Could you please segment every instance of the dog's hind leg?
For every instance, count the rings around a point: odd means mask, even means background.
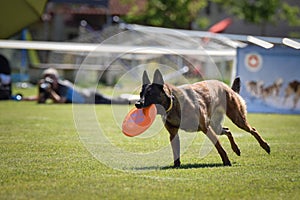
[[[269,146],[260,135],[257,130],[249,125],[246,118],[246,106],[241,98],[235,96],[229,93],[228,96],[229,97],[227,101],[227,106],[226,115],[230,118],[232,122],[240,128],[252,134],[258,142],[263,149],[268,153],[270,153],[270,148]]]
[[[271,151],[269,146],[260,135],[257,130],[253,127],[250,127],[250,131],[247,132],[249,132],[254,136],[259,143],[262,148],[269,154],[270,154],[270,150]]]
[[[229,128],[225,127],[223,127],[222,132],[222,134],[226,135],[228,138],[230,142],[232,150],[239,156],[240,156],[240,150],[236,143],[235,142],[231,132],[230,132]]]
[[[236,143],[235,142],[233,137],[228,127],[222,127],[222,124],[224,119],[224,115],[222,110],[218,109],[214,112],[214,113],[211,118],[210,125],[214,131],[217,135],[226,135],[228,138],[230,142],[232,150],[239,156],[240,156],[240,151]]]
[[[269,154],[270,154],[270,148],[266,141],[263,139],[255,128],[250,126],[246,120],[246,119],[245,115],[244,117],[232,118],[230,119],[236,119],[231,121],[235,124],[240,128],[252,134],[258,142],[263,149]]]
[[[173,153],[174,164],[174,168],[176,168],[180,167],[181,162],[180,161],[180,141],[178,133],[178,128],[175,128],[171,126],[168,126],[167,122],[165,125],[165,126],[168,131],[170,135],[170,141]]]
[[[229,160],[226,152],[221,145],[220,141],[218,140],[217,136],[214,132],[212,128],[211,129],[210,125],[205,133],[207,136],[215,146],[219,154],[222,159],[224,166],[231,166],[231,162]]]

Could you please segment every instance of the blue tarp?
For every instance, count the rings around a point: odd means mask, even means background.
[[[300,114],[300,50],[293,49],[285,46],[276,46],[270,49],[267,49],[257,46],[248,45],[246,48],[237,48],[237,74],[241,79],[242,85],[240,94],[245,99],[248,108],[248,112],[265,113],[298,114]]]

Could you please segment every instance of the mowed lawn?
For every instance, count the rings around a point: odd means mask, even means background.
[[[204,158],[200,158],[199,151],[201,143],[205,138],[201,132],[188,150],[182,155],[182,167],[178,169],[171,169],[172,161],[164,167],[152,170],[126,171],[112,169],[99,161],[87,150],[79,138],[73,117],[72,105],[39,105],[34,102],[25,102],[3,101],[0,105],[0,195],[0,199],[273,199],[300,199],[300,115],[249,114],[248,118],[250,122],[261,134],[271,147],[271,154],[269,155],[262,149],[251,135],[237,128],[230,122],[226,120],[225,124],[231,129],[241,150],[241,157],[236,156],[231,149],[228,140],[224,135],[220,139],[233,165],[232,167],[223,167],[221,160],[215,149]],[[98,105],[94,107],[100,123],[106,129],[124,142],[130,142],[130,138],[125,139],[119,127],[115,125],[114,118],[111,112],[111,107],[106,105]],[[166,137],[161,137],[161,143],[168,143],[168,136],[165,130]],[[128,148],[136,149],[134,145],[124,145]],[[143,146],[148,149],[148,144]],[[160,120],[159,116],[156,120]]]

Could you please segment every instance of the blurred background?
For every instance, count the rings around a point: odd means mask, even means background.
[[[212,65],[216,65],[222,75],[222,79],[229,82],[235,70],[236,49],[246,47],[250,42],[248,36],[252,35],[273,44],[283,45],[282,38],[293,38],[297,48],[297,41],[300,36],[300,2],[296,0],[225,0],[184,0],[180,1],[174,0],[79,0],[5,0],[0,2],[0,52],[9,62],[11,70],[12,81],[22,87],[26,87],[28,83],[35,84],[39,78],[42,70],[49,67],[54,67],[58,69],[61,76],[74,82],[78,68],[84,63],[84,67],[89,71],[87,76],[97,78],[99,73],[103,74],[99,81],[105,85],[114,85],[122,74],[136,66],[146,63],[153,62],[169,64],[178,70],[186,66],[190,67],[189,71],[184,73],[188,77],[195,78],[208,77],[221,79],[210,71]],[[152,46],[191,50],[204,49],[209,58],[202,53],[197,53],[188,52],[188,59],[176,58],[171,55],[152,55],[140,53],[135,53],[121,57],[112,63],[108,63],[116,53],[105,49],[88,61],[84,61],[90,52],[86,50],[72,51],[72,44],[103,44],[121,47],[133,46],[138,47]],[[51,48],[47,50],[47,42],[42,49],[33,45],[23,48],[23,43],[17,43],[15,48],[4,42],[8,41],[59,42],[70,45],[70,49]],[[185,43],[181,40],[184,35],[189,41]],[[116,40],[109,39],[121,33],[121,37],[115,37]],[[181,34],[180,39],[177,34]]]

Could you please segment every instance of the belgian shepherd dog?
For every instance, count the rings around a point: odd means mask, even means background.
[[[156,104],[158,114],[162,115],[165,127],[168,131],[170,135],[170,141],[173,153],[174,163],[174,167],[180,167],[180,142],[178,132],[179,129],[190,132],[201,131],[208,137],[215,146],[223,162],[224,166],[231,166],[231,163],[217,136],[223,134],[227,136],[230,142],[233,151],[240,157],[240,150],[235,141],[229,129],[221,126],[225,115],[230,118],[232,122],[240,128],[252,134],[264,150],[270,154],[270,147],[260,135],[256,129],[249,125],[246,118],[247,112],[245,102],[239,94],[240,86],[240,79],[236,78],[231,88],[222,82],[215,80],[208,80],[176,87],[170,84],[165,83],[161,72],[157,69],[154,74],[153,81],[151,82],[146,71],[144,71],[142,79],[142,89],[140,93],[140,99],[134,104],[138,109],[147,107],[152,104]]]

